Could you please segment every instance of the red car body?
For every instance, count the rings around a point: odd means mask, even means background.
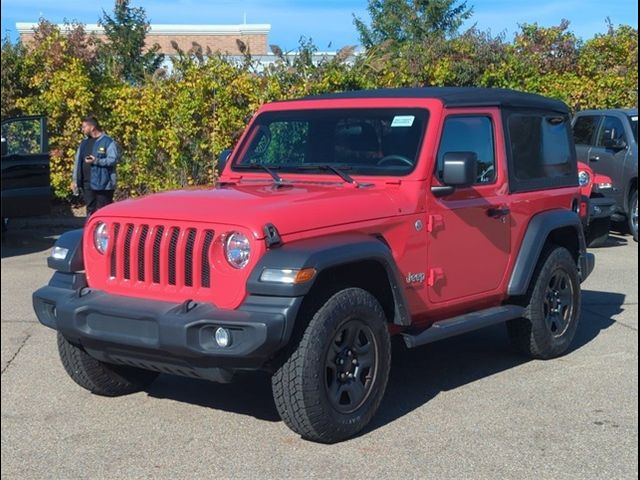
[[[403,278],[415,271],[417,265],[425,265],[427,280],[437,288],[407,287],[406,294],[414,324],[423,326],[468,310],[499,305],[507,298],[507,285],[530,218],[536,213],[559,208],[570,209],[581,200],[578,187],[552,189],[541,195],[537,192],[509,194],[501,112],[499,108],[445,108],[438,99],[363,99],[285,102],[264,105],[253,119],[264,112],[303,109],[411,107],[429,109],[430,117],[417,168],[405,177],[358,177],[359,181],[369,183],[371,187],[360,189],[340,181],[333,175],[283,174],[283,179],[292,181],[292,188],[276,189],[270,176],[262,172],[234,172],[229,161],[219,181],[233,186],[206,190],[176,191],[113,204],[93,216],[85,229],[84,251],[89,286],[114,294],[178,302],[188,299],[210,301],[222,308],[235,309],[246,297],[245,285],[250,272],[264,252],[262,225],[268,222],[276,225],[284,243],[342,233],[357,233],[382,236],[391,249],[393,257]],[[160,284],[127,280],[120,274],[110,275],[109,255],[99,254],[93,246],[92,232],[98,222],[126,224],[132,218],[143,219],[148,224],[185,227],[189,225],[207,225],[216,232],[242,231],[248,234],[252,242],[252,257],[247,268],[240,271],[231,268],[224,260],[221,248],[213,247],[211,263],[217,282],[210,288],[168,285],[167,262],[160,262],[163,267]],[[460,190],[444,198],[436,198],[430,188],[439,183],[432,172],[444,119],[449,115],[488,115],[495,125],[497,176],[494,184]],[[510,208],[510,220],[504,223],[486,215],[488,208]],[[231,158],[241,154],[247,143],[245,137],[253,129],[250,123]],[[424,224],[428,233],[411,228],[418,220]],[[169,233],[167,229],[161,241],[169,243]],[[182,245],[185,240],[183,234],[178,241]]]
[[[611,217],[615,212],[615,200],[610,196],[613,191],[613,185],[612,180],[609,176],[596,173],[586,164],[582,162],[578,162],[579,180],[582,196],[582,200],[580,204],[580,216],[582,220],[585,231],[586,240],[589,247],[594,247],[603,246],[607,240],[611,222]]]
[[[58,345],[63,366],[74,381],[94,393],[115,396],[146,388],[160,371],[227,383],[241,370],[264,370],[272,374],[273,400],[285,424],[305,438],[330,444],[354,435],[367,425],[380,404],[387,384],[391,358],[390,335],[401,334],[408,349],[502,322],[515,348],[535,358],[553,358],[567,351],[576,333],[580,311],[580,284],[594,269],[594,255],[587,252],[579,211],[582,198],[567,105],[536,95],[498,89],[428,88],[343,93],[264,105],[254,116],[221,171],[215,188],[164,193],[108,205],[92,215],[83,231],[68,232],[58,240],[47,263],[56,271],[48,285],[33,293],[34,309],[41,323],[58,331]]]

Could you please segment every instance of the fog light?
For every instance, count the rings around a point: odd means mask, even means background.
[[[231,333],[226,329],[221,327],[215,330],[215,339],[218,346],[222,348],[228,347],[231,343]]]

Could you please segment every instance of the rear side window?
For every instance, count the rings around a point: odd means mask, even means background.
[[[566,116],[550,114],[511,114],[508,119],[508,132],[510,152],[510,177],[512,191],[518,191],[540,189],[575,185],[577,173],[576,163],[569,122]]]
[[[7,146],[7,155],[17,155],[21,156],[34,155],[44,153],[42,146],[42,124],[40,118],[28,118],[12,120],[2,124],[1,133],[3,141]]]
[[[623,124],[622,124],[621,120],[615,117],[606,116],[598,134],[597,144],[596,145],[601,147],[610,148],[617,143],[615,142],[626,141]]]
[[[478,176],[476,180],[476,184],[492,183],[495,179],[495,161],[493,128],[490,118],[483,116],[450,116],[445,121],[437,159],[437,177],[441,180],[444,161],[444,155],[449,152],[471,152],[476,153],[478,160]]]
[[[575,144],[583,144],[588,145],[593,144],[594,135],[598,124],[599,117],[595,116],[581,116],[576,119],[573,129],[574,139]]]

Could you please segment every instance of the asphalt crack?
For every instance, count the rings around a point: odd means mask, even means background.
[[[27,341],[31,338],[32,334],[27,334],[27,335],[20,345],[16,352],[15,353],[12,357],[7,363],[7,365],[2,369],[1,374],[3,375],[18,355],[22,349],[25,345]]]

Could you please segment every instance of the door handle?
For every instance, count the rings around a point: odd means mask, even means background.
[[[592,162],[597,162],[601,159],[600,158],[599,156],[593,156],[589,158],[589,161]]]
[[[501,218],[510,214],[510,209],[507,207],[492,207],[487,210],[487,214],[489,217],[496,218]]]

